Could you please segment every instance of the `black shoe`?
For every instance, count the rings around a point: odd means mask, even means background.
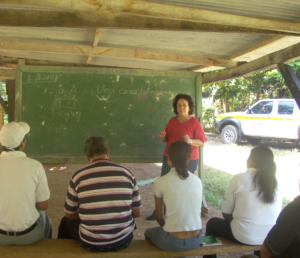
[[[151,221],[157,219],[155,218],[156,216],[155,209],[152,214],[150,216],[146,217],[146,221],[147,220]]]

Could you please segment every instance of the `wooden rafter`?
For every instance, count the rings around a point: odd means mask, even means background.
[[[86,56],[103,56],[121,58],[152,60],[161,61],[185,63],[190,64],[211,66],[228,67],[234,67],[238,65],[237,61],[215,58],[211,58],[171,53],[139,49],[122,48],[118,48],[97,46],[93,47],[88,45],[67,43],[51,42],[34,40],[36,41],[22,40],[4,40],[0,40],[0,48],[2,52],[7,51],[7,56],[10,56],[10,52],[16,51],[29,52],[38,54],[43,52],[51,54],[52,53],[68,55],[68,54]]]
[[[291,61],[296,60],[300,58],[300,42],[298,44],[262,57],[248,63],[239,65],[240,66],[231,68],[217,72],[208,73],[204,73],[202,77],[202,83],[209,83],[219,81],[227,80],[242,76],[256,71],[263,70],[273,67],[280,63],[285,63]]]
[[[96,29],[93,43],[93,48],[97,47],[100,40],[101,35],[101,31],[100,29]],[[93,57],[94,56],[90,54],[87,59],[87,64],[90,64]]]

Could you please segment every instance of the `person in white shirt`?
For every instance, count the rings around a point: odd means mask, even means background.
[[[202,229],[201,214],[202,192],[202,184],[200,178],[188,171],[188,165],[191,155],[191,149],[190,145],[182,141],[178,141],[171,144],[168,151],[168,164],[171,168],[170,172],[156,180],[153,188],[155,196],[156,219],[160,226],[158,227],[148,228],[145,232],[145,238],[151,241],[155,245],[163,250],[172,251],[182,251],[197,248],[202,244]],[[166,216],[164,216],[164,204],[166,208]]]
[[[2,127],[0,131],[0,143],[3,150],[0,156],[0,245],[24,245],[33,243],[43,238],[52,238],[52,225],[45,211],[48,206],[48,201],[50,197],[50,193],[45,172],[41,163],[35,160],[28,158],[23,151],[25,147],[26,143],[25,135],[30,131],[29,125],[24,122],[10,122]]]
[[[238,174],[233,177],[226,192],[225,198],[222,204],[222,208],[223,218],[213,218],[208,221],[206,227],[206,235],[211,235],[223,237],[242,244],[251,245],[261,245],[270,230],[276,222],[276,220],[281,210],[282,204],[282,198],[279,192],[275,175],[276,167],[271,149],[265,146],[258,146],[253,148],[247,161],[248,170],[244,173]],[[206,257],[216,257],[214,256],[203,256]]]

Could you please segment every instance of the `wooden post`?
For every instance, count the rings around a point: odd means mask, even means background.
[[[195,113],[196,117],[201,121],[202,124],[202,78],[201,74],[199,75],[197,75],[195,79]],[[202,177],[203,165],[203,147],[200,147],[199,150],[199,161],[198,170],[198,174],[200,178]]]
[[[202,75],[200,74],[196,76],[195,81],[195,113],[196,117],[201,121],[202,124]],[[198,175],[202,180],[202,177],[204,169],[203,156],[203,152],[204,148],[200,146],[199,151],[199,160],[198,171]],[[208,213],[208,208],[204,194],[204,190],[203,188],[202,205],[201,214],[202,216],[206,216]]]
[[[8,99],[8,121],[14,121],[15,119],[15,80],[7,80],[6,89],[7,89]]]
[[[281,73],[282,74],[287,85],[296,101],[299,108],[300,110],[300,82],[292,67],[286,64],[278,64],[278,67]]]

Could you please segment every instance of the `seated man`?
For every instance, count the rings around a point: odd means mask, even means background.
[[[28,124],[24,122],[12,122],[3,126],[0,131],[0,141],[3,150],[0,156],[0,245],[24,245],[33,243],[43,238],[52,238],[52,227],[49,219],[45,211],[48,206],[48,202],[50,195],[48,184],[44,169],[40,162],[32,159],[28,158],[24,152],[26,141],[24,137],[29,132],[30,128]]]
[[[289,257],[293,258],[300,257],[300,195],[294,201],[290,203],[283,209],[278,218],[275,224],[268,234],[263,244],[261,251],[261,258],[278,257]]]
[[[109,150],[103,137],[91,137],[86,140],[84,151],[86,157],[90,164],[76,172],[73,176],[69,184],[65,205],[65,215],[60,224],[59,229],[58,238],[72,238],[78,241],[86,249],[94,251],[112,251],[126,248],[130,243],[133,237],[133,231],[135,228],[135,223],[134,218],[140,216],[140,210],[141,202],[137,184],[134,175],[128,169],[109,160]]]

